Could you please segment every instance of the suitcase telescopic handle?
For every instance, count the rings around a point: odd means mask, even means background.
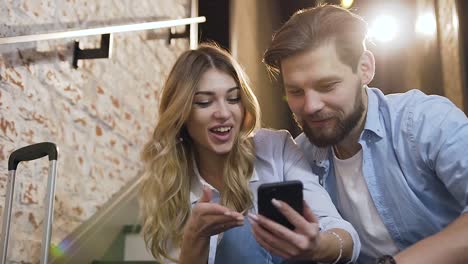
[[[8,162],[9,177],[8,179],[5,198],[5,204],[3,212],[3,218],[2,233],[0,243],[0,263],[3,264],[7,263],[7,254],[12,207],[14,191],[14,186],[16,170],[19,163],[23,161],[29,161],[48,156],[50,162],[45,205],[44,234],[42,239],[40,264],[47,264],[48,262],[49,245],[51,240],[51,227],[53,219],[54,197],[55,190],[56,166],[58,155],[58,148],[54,143],[48,142],[43,142],[23,147],[10,154]]]
[[[48,142],[44,142],[31,145],[18,149],[11,154],[9,158],[8,166],[8,170],[16,170],[19,163],[23,161],[28,161],[37,159],[45,156],[49,156],[49,161],[53,160],[57,160],[58,152],[58,148],[54,143]]]

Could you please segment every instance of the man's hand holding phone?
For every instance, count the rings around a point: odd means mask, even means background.
[[[271,203],[289,222],[294,227],[291,229],[260,214],[257,215],[249,214],[249,220],[252,226],[253,233],[258,243],[267,250],[272,253],[286,259],[299,260],[313,260],[318,248],[320,236],[319,225],[318,220],[304,200],[302,200],[302,208],[303,215],[293,208],[287,203],[278,199],[272,198]],[[261,199],[259,196],[259,204]],[[290,195],[286,197],[292,197]]]

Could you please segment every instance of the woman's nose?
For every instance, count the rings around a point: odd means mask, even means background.
[[[217,118],[225,118],[229,117],[230,113],[228,106],[224,103],[219,103],[214,113],[214,117]]]

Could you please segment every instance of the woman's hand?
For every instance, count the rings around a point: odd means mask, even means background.
[[[244,217],[243,215],[224,206],[211,202],[212,193],[210,189],[204,186],[202,195],[197,203],[192,209],[191,214],[185,226],[184,235],[190,236],[193,239],[203,239],[208,238],[213,235],[221,233],[231,228],[243,225],[244,221]]]
[[[212,194],[210,189],[204,186],[202,196],[192,210],[188,220],[184,228],[184,232],[179,262],[180,264],[191,263],[189,264],[201,263],[207,263],[210,236],[223,232],[231,228],[243,225],[245,216],[228,208],[212,202],[211,201]]]

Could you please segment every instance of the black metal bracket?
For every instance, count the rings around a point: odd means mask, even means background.
[[[86,49],[84,50],[80,49],[78,41],[75,41],[74,45],[73,62],[73,66],[76,70],[78,67],[78,60],[92,59],[105,58],[110,58],[111,54],[111,47],[112,43],[111,34],[103,34],[102,33],[101,38],[100,48],[94,49]]]
[[[186,25],[184,31],[180,33],[173,33],[172,30],[174,28],[169,28],[168,31],[168,35],[167,44],[170,45],[172,41],[172,39],[185,38],[190,38],[190,25]]]

